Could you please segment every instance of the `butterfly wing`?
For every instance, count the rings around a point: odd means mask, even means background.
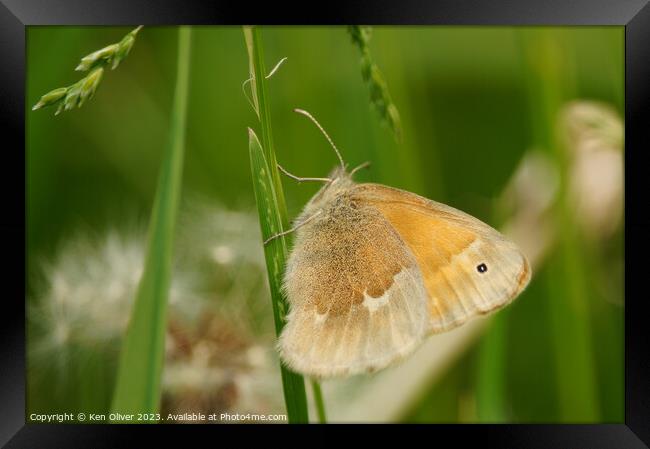
[[[413,351],[427,333],[428,323],[427,295],[417,261],[388,221],[373,207],[361,207],[341,201],[340,206],[297,230],[294,247],[288,261],[284,285],[290,305],[287,323],[279,339],[279,351],[284,362],[295,371],[317,377],[327,377],[369,372],[383,368]]]
[[[460,325],[472,316],[489,313],[510,303],[527,285],[531,276],[531,270],[528,262],[517,246],[497,231],[475,218],[451,207],[427,199],[412,193],[376,184],[359,184],[352,193],[360,204],[376,208],[390,223],[409,247],[417,261],[427,290],[431,332],[441,332]]]

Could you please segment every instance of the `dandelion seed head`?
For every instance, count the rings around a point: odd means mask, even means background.
[[[124,333],[130,314],[131,307],[142,272],[146,239],[143,231],[122,234],[111,230],[104,238],[94,238],[87,235],[76,236],[62,244],[54,259],[43,265],[45,284],[42,294],[33,301],[34,316],[38,318],[38,324],[44,331],[44,340],[51,336],[51,342],[63,345],[72,341],[84,345],[105,344],[120,338]],[[189,281],[177,273],[170,291],[170,302],[179,306],[195,300],[196,295],[187,288]]]
[[[163,410],[179,412],[192,411],[280,412],[282,408],[281,386],[274,347],[274,329],[258,220],[254,211],[231,210],[212,203],[196,201],[183,206],[174,253],[176,257],[168,299],[169,304],[163,376]],[[115,363],[121,339],[125,333],[144,264],[146,248],[146,230],[121,229],[95,236],[79,233],[61,243],[56,254],[41,264],[44,283],[30,300],[29,321],[39,329],[29,341],[30,358],[47,366],[57,365],[61,372],[79,362],[79,350],[87,349]]]
[[[623,201],[624,165],[623,160],[624,128],[622,119],[616,111],[607,104],[590,101],[575,101],[567,104],[560,115],[560,127],[567,149],[571,156],[571,161],[569,194],[579,223],[589,237],[604,237],[612,234],[621,224],[623,212]]]
[[[269,342],[259,343],[254,335],[240,328],[237,323],[228,312],[211,310],[204,314],[201,324],[182,329],[177,326],[170,336],[170,340],[186,339],[185,343],[167,345],[177,349],[167,353],[163,378],[163,410],[178,412],[190,411],[212,413],[216,411],[242,412],[254,412],[269,411],[281,409],[281,399],[278,394],[277,386],[280,381],[272,354],[273,345]]]

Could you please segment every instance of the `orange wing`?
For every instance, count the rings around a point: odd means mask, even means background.
[[[475,218],[451,207],[424,198],[412,193],[376,184],[360,184],[350,193],[356,200],[373,207],[380,211],[396,230],[413,253],[419,265],[429,297],[430,332],[445,331],[461,324],[472,316],[489,313],[510,303],[527,285],[531,276],[531,270],[528,262],[517,246],[497,231]]]

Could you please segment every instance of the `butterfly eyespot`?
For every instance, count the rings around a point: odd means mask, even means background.
[[[488,269],[486,264],[484,263],[480,263],[476,268],[479,273],[483,273],[487,272]]]

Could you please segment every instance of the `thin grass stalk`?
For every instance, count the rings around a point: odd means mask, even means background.
[[[254,190],[260,221],[263,240],[282,231],[280,216],[278,212],[277,196],[274,189],[270,169],[258,138],[253,130],[249,128],[249,149]],[[287,256],[287,248],[283,237],[279,237],[270,242],[264,249],[270,288],[273,312],[277,336],[281,331],[285,323],[286,303],[281,290],[282,276]],[[281,374],[286,407],[289,423],[307,423],[308,419],[307,401],[303,377],[280,364]]]
[[[173,237],[181,191],[187,111],[191,31],[190,27],[179,27],[177,74],[171,121],[169,140],[159,177],[157,191],[149,225],[148,246],[143,274],[139,284],[126,335],[122,344],[116,385],[111,411],[126,414],[148,413],[155,414],[159,411],[166,325],[167,303],[171,278]]]
[[[327,419],[325,407],[321,388],[320,383],[312,379],[311,383],[318,417],[320,423],[323,424],[327,423]]]
[[[260,33],[258,27],[245,27],[244,31],[248,44],[248,49],[250,53],[251,71],[253,95],[262,130],[262,149],[269,164],[270,172],[277,197],[279,215],[281,219],[282,227],[287,228],[289,223],[287,210],[280,176],[277,166],[277,160],[273,140],[271,121],[270,105],[268,98],[266,83],[266,76],[267,76]]]
[[[476,406],[478,422],[485,423],[499,423],[507,421],[507,416],[505,399],[506,393],[506,345],[508,317],[503,311],[492,318],[489,328],[480,344],[478,358],[478,375],[476,389]]]
[[[510,309],[501,311],[492,317],[488,328],[483,337],[478,350],[478,370],[476,384],[476,410],[478,423],[500,423],[508,421],[507,394],[508,390],[507,375],[508,349],[507,342],[510,314]],[[492,222],[502,229],[509,218],[496,206],[492,213]]]
[[[561,175],[557,202],[554,207],[554,216],[558,217],[558,246],[546,276],[554,353],[560,417],[563,421],[582,422],[595,422],[601,418],[593,354],[594,346],[592,339],[589,308],[590,288],[585,271],[587,264],[584,255],[582,237],[574,217],[568,195],[569,163],[567,151],[560,143],[555,131],[558,112],[563,102],[570,98],[574,88],[572,67],[567,65],[566,48],[569,44],[557,37],[558,30],[535,29],[523,31],[523,41],[526,57],[525,72],[532,115],[535,122],[534,137],[536,144],[550,152],[556,161]]]
[[[254,106],[261,124],[262,134],[262,144],[259,140],[253,130],[249,129],[249,147],[252,175],[263,241],[288,228],[288,217],[273,145],[270,110],[266,88],[266,76],[261,39],[257,27],[244,27],[244,34],[249,55],[252,97]],[[288,253],[285,237],[273,239],[264,249],[270,286],[276,333],[279,336],[285,324],[288,305],[281,286]],[[309,419],[304,378],[280,364],[285,402],[289,423],[307,423]]]

